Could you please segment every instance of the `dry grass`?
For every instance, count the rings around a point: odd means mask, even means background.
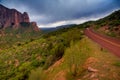
[[[91,72],[86,72],[84,75],[84,76],[80,77],[81,79],[82,80],[92,80],[96,79],[101,80],[120,80],[120,67],[113,64],[118,64],[116,63],[120,62],[120,59],[108,51],[104,49],[102,51],[101,48],[99,45],[88,39],[87,42],[88,40],[89,45],[93,51],[92,51],[93,53],[91,54],[92,60],[92,62],[90,58],[89,60],[87,61],[92,63],[86,64],[93,68],[98,70],[98,72],[96,74]],[[84,77],[85,75],[89,75],[88,77],[84,78]],[[93,78],[89,78],[92,76],[94,75],[94,76]]]

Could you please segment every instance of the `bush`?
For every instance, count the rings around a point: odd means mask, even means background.
[[[33,60],[31,64],[33,67],[39,67],[40,66],[40,62],[37,60]]]
[[[30,76],[29,74],[29,79],[27,80],[45,80],[45,76],[46,77],[44,73],[42,68],[39,68],[35,70],[32,70]]]
[[[114,65],[118,67],[120,67],[120,62],[117,62],[112,65]]]
[[[84,71],[83,67],[82,67],[85,61],[89,56],[88,52],[89,54],[89,48],[86,46],[84,45],[86,44],[85,41],[81,40],[83,41],[79,42],[75,45],[74,44],[72,41],[70,48],[68,48],[65,52],[66,56],[64,57],[68,60],[66,60],[66,64],[69,66],[69,70],[68,74],[71,74],[71,76],[77,76],[82,73],[83,69]]]
[[[116,21],[112,21],[108,24],[113,27],[115,26],[119,26],[120,24],[120,20],[114,20]]]

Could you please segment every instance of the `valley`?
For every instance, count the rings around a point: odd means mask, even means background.
[[[10,9],[1,5],[0,6],[0,80],[120,80],[120,51],[119,53],[120,45],[120,10],[116,11],[109,15],[101,19],[94,21],[89,21],[82,24],[75,24],[59,26],[55,28],[39,28],[36,22],[31,22],[28,13],[26,12],[21,13],[15,9]]]

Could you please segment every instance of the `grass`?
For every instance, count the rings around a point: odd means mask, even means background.
[[[118,67],[120,67],[120,62],[117,62],[112,65],[114,65]]]
[[[79,42],[77,42],[74,46],[74,42],[73,44],[72,42],[70,48],[69,48],[66,50],[64,58],[65,58],[65,65],[66,63],[69,70],[69,74],[70,72],[71,76],[76,76],[80,75],[83,71],[84,70],[82,66],[87,58],[88,58],[90,54],[89,55],[90,50],[88,46],[86,45],[84,44],[86,44],[86,40],[84,39]]]
[[[85,37],[85,38],[75,43],[71,42],[71,46],[68,48],[67,48],[63,57],[63,58],[58,61],[47,70],[43,72],[46,77],[46,79],[44,80],[61,80],[59,79],[68,80],[79,80],[77,79],[86,80],[91,80],[95,79],[102,80],[119,80],[120,78],[120,70],[119,65],[120,59],[105,49],[101,50],[101,48],[100,46],[89,39]],[[88,71],[86,67],[91,67],[98,70],[95,74],[91,72]],[[96,75],[92,78],[91,79],[91,75]]]
[[[119,80],[120,79],[119,74],[120,76],[120,70],[118,66],[117,68],[114,64],[113,66],[114,63],[120,64],[117,62],[120,62],[120,59],[105,49],[101,50],[101,46],[100,46],[92,41],[88,39],[89,44],[88,44],[91,48],[92,51],[91,56],[92,57],[96,60],[93,61],[93,64],[90,65],[91,67],[97,69],[98,71],[96,79],[97,78],[101,80]],[[91,74],[89,72],[84,75]],[[87,80],[83,78],[82,78],[82,80]]]
[[[44,76],[43,69],[41,68],[36,69],[38,70],[32,70],[30,76],[28,80],[44,80],[45,78],[45,74]]]

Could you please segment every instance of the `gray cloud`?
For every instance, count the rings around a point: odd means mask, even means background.
[[[30,18],[33,20],[38,22],[38,24],[48,24],[57,22],[62,21],[74,20],[79,19],[85,17],[94,16],[106,13],[107,12],[108,12],[120,7],[120,0],[108,0],[110,1],[106,0],[1,0],[0,4],[1,3],[4,4],[6,6],[11,8],[15,8],[20,11],[24,12],[25,11],[29,13],[30,14]]]

